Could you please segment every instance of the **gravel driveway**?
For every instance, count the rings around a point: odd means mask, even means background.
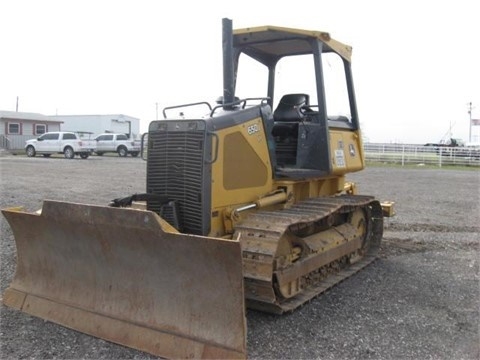
[[[480,359],[479,313],[480,305],[479,267],[480,199],[480,175],[478,171],[416,168],[412,169],[373,167],[348,177],[356,182],[362,194],[371,194],[382,200],[396,201],[397,216],[386,220],[386,229],[379,259],[367,268],[291,314],[276,316],[253,311],[247,311],[248,333],[248,353],[250,358],[267,359]],[[145,162],[138,158],[92,157],[86,160],[55,158],[28,158],[21,156],[2,156],[0,160],[0,208],[22,205],[29,211],[38,210],[45,198],[95,204],[106,204],[114,198],[145,191]],[[34,358],[39,359],[135,359],[156,357],[76,332],[11,309],[2,305],[0,319],[0,355],[2,359]],[[9,285],[15,271],[15,243],[7,223],[1,215],[0,272],[0,293]]]

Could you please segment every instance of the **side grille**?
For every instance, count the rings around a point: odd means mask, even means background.
[[[148,203],[147,208],[158,213],[173,226],[178,226],[180,231],[191,234],[204,235],[208,228],[205,217],[204,169],[205,131],[196,129],[192,130],[182,128],[186,126],[174,126],[170,124],[157,131],[150,129],[149,134],[147,173],[147,192],[166,196],[174,204],[175,212],[154,201]],[[172,206],[171,202],[168,206]]]

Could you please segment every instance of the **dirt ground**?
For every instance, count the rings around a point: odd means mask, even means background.
[[[357,183],[361,193],[373,195],[382,200],[395,200],[397,215],[386,220],[384,238],[379,259],[364,270],[292,313],[282,316],[275,316],[254,311],[247,311],[249,359],[480,359],[480,306],[479,258],[480,208],[480,175],[478,171],[411,168],[372,167],[348,177]],[[146,163],[139,158],[93,157],[86,160],[55,158],[27,158],[23,156],[2,156],[0,160],[0,208],[22,205],[31,212],[40,208],[44,198],[104,205],[115,198],[144,192]],[[76,332],[8,308],[2,305],[0,317],[0,358],[5,359],[137,359],[156,357]],[[0,215],[0,293],[7,288],[15,272],[15,245],[11,231],[4,218]]]

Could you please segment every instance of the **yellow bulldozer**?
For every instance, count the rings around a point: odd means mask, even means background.
[[[142,157],[147,160],[146,193],[116,199],[104,206],[45,200],[40,212],[28,213],[17,207],[2,210],[13,231],[17,249],[16,275],[2,300],[8,306],[82,332],[159,356],[170,358],[245,358],[247,354],[245,308],[280,314],[292,311],[374,261],[382,238],[384,213],[392,212],[372,196],[359,195],[354,184],[346,181],[347,173],[363,170],[365,164],[351,68],[351,47],[333,39],[329,33],[271,26],[233,29],[231,19],[223,19],[223,93],[214,104],[200,102],[166,107],[163,112],[165,119],[150,122]]]

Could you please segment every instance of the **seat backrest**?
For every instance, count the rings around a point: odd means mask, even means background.
[[[302,121],[305,117],[303,113],[299,110],[304,106],[309,106],[309,95],[303,94],[297,93],[299,94],[288,94],[283,96],[280,101],[273,115],[274,117],[274,121]]]

